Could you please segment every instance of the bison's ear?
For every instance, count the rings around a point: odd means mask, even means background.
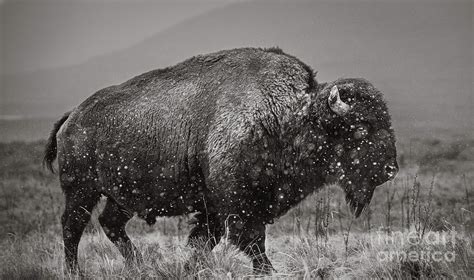
[[[328,99],[328,104],[333,112],[340,116],[344,115],[349,111],[350,107],[351,106],[347,104],[340,99],[339,91],[337,85],[334,85],[331,90]]]

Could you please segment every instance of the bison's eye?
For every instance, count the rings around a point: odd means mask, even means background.
[[[357,126],[354,133],[354,138],[357,139],[362,139],[366,138],[369,132],[368,125],[362,124],[358,126]]]

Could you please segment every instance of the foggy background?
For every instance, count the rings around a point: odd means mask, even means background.
[[[104,87],[120,83],[149,70],[170,66],[194,55],[232,48],[249,46],[260,47],[279,46],[286,52],[299,58],[318,72],[317,79],[321,82],[334,80],[340,77],[362,77],[368,79],[385,94],[394,121],[395,129],[404,133],[424,132],[433,134],[441,129],[461,135],[472,134],[474,114],[473,105],[473,1],[275,1],[265,0],[243,1],[168,1],[70,0],[60,1],[30,0],[26,1],[0,1],[0,60],[0,141],[23,140],[46,138],[54,121],[96,91]]]

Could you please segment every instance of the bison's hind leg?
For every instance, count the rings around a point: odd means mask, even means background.
[[[118,248],[125,259],[127,266],[132,267],[133,262],[141,263],[143,262],[141,254],[136,247],[131,241],[126,232],[125,227],[127,223],[133,216],[109,197],[105,207],[99,217],[99,221],[106,235]]]
[[[68,269],[74,271],[78,269],[77,255],[78,251],[78,245],[83,232],[87,224],[90,220],[92,210],[99,200],[100,198],[100,193],[92,192],[78,185],[73,185],[63,189],[65,193],[65,209],[62,218],[62,222],[64,246],[66,264]]]

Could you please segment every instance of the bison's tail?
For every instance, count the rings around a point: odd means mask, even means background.
[[[51,132],[45,148],[44,156],[43,161],[43,166],[45,166],[54,174],[54,170],[52,164],[55,159],[56,159],[57,153],[57,144],[56,135],[59,130],[64,122],[67,120],[71,112],[67,112],[62,118],[55,123],[52,131]]]

